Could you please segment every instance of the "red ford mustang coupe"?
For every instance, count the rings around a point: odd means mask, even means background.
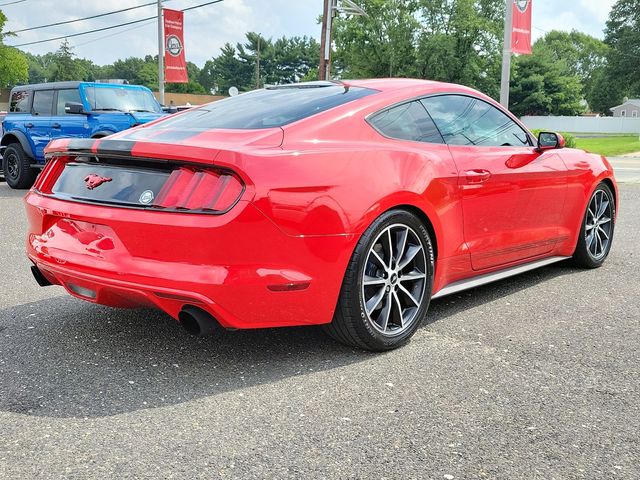
[[[71,295],[92,302],[118,307],[154,306],[167,312],[192,333],[204,334],[219,326],[231,329],[323,324],[329,334],[341,342],[370,350],[387,350],[407,342],[426,316],[430,300],[569,258],[585,268],[601,266],[611,249],[618,198],[612,168],[603,157],[564,147],[562,136],[543,132],[537,139],[510,113],[478,91],[457,85],[405,79],[319,82],[269,87],[199,107],[101,140],[67,139],[52,141],[47,150],[48,163],[25,200],[30,226],[26,248],[39,284],[61,284]]]

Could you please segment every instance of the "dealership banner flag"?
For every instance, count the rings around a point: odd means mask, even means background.
[[[163,9],[164,15],[164,44],[165,52],[164,56],[165,82],[170,83],[188,83],[188,78],[184,47],[184,36],[183,32],[184,22],[184,15],[182,11]]]
[[[532,13],[532,0],[513,0],[513,17],[512,40],[512,53],[527,54],[532,54],[531,43]]]

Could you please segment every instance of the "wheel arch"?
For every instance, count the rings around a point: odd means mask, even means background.
[[[438,259],[438,252],[443,252],[443,241],[442,226],[437,215],[436,209],[434,208],[420,196],[411,192],[405,192],[404,194],[398,195],[383,199],[376,203],[372,207],[358,224],[357,228],[361,235],[382,215],[392,210],[402,210],[407,211],[415,215],[425,226],[431,238],[435,258]]]
[[[17,131],[9,131],[3,135],[0,145],[5,147],[13,143],[19,143],[26,155],[33,159],[35,159],[31,146],[25,134],[21,132]]]
[[[105,137],[113,134],[117,132],[115,132],[106,130],[103,130],[93,133],[91,136],[92,139],[96,139],[103,138]]]
[[[438,258],[439,243],[439,239],[434,227],[433,223],[430,218],[424,210],[414,205],[408,204],[402,204],[395,207],[389,209],[386,211],[395,210],[404,210],[409,212],[413,214],[421,220],[428,232],[432,240],[433,252],[436,259]]]
[[[618,191],[616,186],[614,182],[611,178],[607,177],[606,177],[599,181],[594,188],[594,191],[600,183],[604,183],[605,184],[609,187],[613,194],[614,198],[614,204],[616,208],[616,212],[618,205],[619,201],[618,196]]]

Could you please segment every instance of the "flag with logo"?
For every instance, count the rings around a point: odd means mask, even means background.
[[[532,0],[513,0],[513,21],[511,49],[513,53],[526,54],[532,54],[531,43],[532,13]]]
[[[164,56],[165,82],[170,83],[188,83],[188,78],[184,47],[184,36],[183,32],[184,22],[184,15],[182,11],[163,9],[164,17]]]

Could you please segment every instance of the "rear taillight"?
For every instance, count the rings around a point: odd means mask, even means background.
[[[160,208],[194,211],[202,211],[217,212],[226,211],[234,205],[242,193],[244,187],[240,180],[230,172],[214,170],[199,170],[183,167],[173,171],[153,202],[153,207]]]
[[[178,211],[192,213],[224,213],[234,206],[244,192],[244,183],[234,172],[213,167],[179,166],[172,167],[165,162],[143,163],[134,159],[127,161],[119,159],[104,159],[93,161],[88,157],[61,156],[50,159],[34,184],[34,189],[44,194],[71,201],[96,203],[133,208],[142,208],[161,211]]]
[[[64,168],[65,161],[61,158],[54,158],[46,162],[45,166],[38,176],[33,187],[34,189],[44,193],[51,193],[51,189],[55,183],[55,182]]]

